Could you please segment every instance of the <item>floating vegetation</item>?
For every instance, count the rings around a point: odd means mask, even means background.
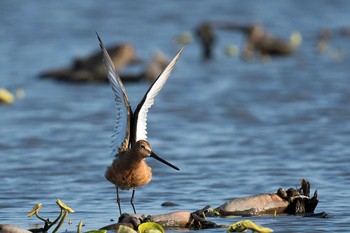
[[[3,88],[0,88],[0,105],[1,103],[6,104],[11,104],[13,103],[15,98],[14,97],[12,93],[7,90]]]
[[[256,224],[253,221],[249,220],[242,220],[244,221],[239,221],[232,225],[228,228],[227,232],[246,232],[248,228],[249,229],[253,231],[252,232],[266,233],[273,232],[273,230],[272,229],[263,227]]]
[[[85,232],[83,233],[105,233],[108,231],[106,230],[94,230]],[[78,233],[80,233],[79,231]]]
[[[151,233],[149,232],[156,233],[164,233],[164,231],[163,227],[159,224],[152,222],[147,222],[140,224],[138,227],[138,231],[141,233]]]
[[[120,225],[117,232],[120,233],[138,233],[130,227],[122,225]]]
[[[41,209],[42,205],[42,203],[39,203],[33,207],[33,209],[28,213],[28,217],[30,217],[34,215],[45,223],[43,228],[42,231],[45,232],[46,232],[53,226],[58,222],[58,224],[54,230],[53,229],[53,233],[57,232],[64,222],[69,212],[70,213],[74,213],[75,211],[64,203],[59,199],[56,202],[56,203],[60,208],[60,212],[58,216],[55,220],[51,222],[49,219],[50,218],[44,218],[39,215],[39,210]]]

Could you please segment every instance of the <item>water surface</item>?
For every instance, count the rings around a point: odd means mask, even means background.
[[[180,168],[179,173],[149,158],[155,176],[150,184],[137,190],[135,200],[138,213],[152,214],[183,210],[194,211],[208,204],[215,207],[232,198],[264,193],[273,193],[280,187],[297,187],[300,178],[309,179],[312,191],[318,189],[320,201],[316,212],[326,211],[331,217],[326,219],[294,217],[255,217],[251,219],[278,232],[339,232],[349,229],[350,215],[348,203],[350,179],[349,165],[350,125],[349,38],[332,33],[331,51],[321,55],[314,52],[318,31],[323,28],[337,29],[348,26],[350,1],[266,1],[262,2],[248,1],[186,1],[166,2],[160,1],[106,2],[100,3],[91,1],[59,2],[36,1],[30,4],[23,1],[2,1],[0,5],[1,32],[0,85],[14,92],[17,88],[24,88],[25,97],[12,105],[0,107],[0,222],[17,224],[27,229],[40,222],[34,218],[27,218],[27,214],[37,202],[43,202],[42,215],[53,219],[59,211],[54,201],[59,198],[77,211],[69,216],[73,223],[62,228],[74,233],[79,220],[84,220],[86,232],[110,224],[110,220],[118,217],[114,187],[103,178],[105,168],[112,160],[110,144],[115,118],[113,95],[109,86],[102,84],[71,84],[37,79],[38,74],[43,70],[69,65],[74,57],[87,55],[99,48],[95,32],[99,33],[106,44],[131,42],[141,57],[150,58],[154,50],[159,49],[169,56],[173,56],[179,47],[173,40],[176,35],[193,29],[203,20],[219,20],[243,23],[261,22],[270,32],[287,40],[291,32],[298,31],[303,35],[303,44],[292,57],[262,62],[258,59],[248,62],[236,57],[227,57],[223,52],[226,45],[234,43],[242,48],[243,36],[238,33],[219,31],[214,60],[204,63],[200,60],[200,45],[194,40],[183,52],[169,81],[157,98],[148,116],[148,136],[155,152]],[[141,82],[125,85],[134,107],[150,84]],[[129,202],[131,192],[121,192],[123,211],[132,212]],[[179,206],[167,208],[160,206],[165,201],[177,202]],[[234,219],[214,219],[217,223],[232,224]],[[223,232],[223,229],[211,229],[204,232]],[[336,51],[340,56],[334,57]]]

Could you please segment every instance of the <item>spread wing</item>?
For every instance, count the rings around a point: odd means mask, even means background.
[[[127,150],[129,146],[130,136],[130,128],[132,113],[130,103],[126,94],[124,86],[117,72],[116,71],[112,61],[101,39],[96,32],[98,38],[103,55],[105,65],[108,79],[114,93],[115,97],[115,101],[117,113],[116,125],[115,126],[115,131],[113,135],[114,138],[112,142],[113,152],[112,150],[113,155],[117,154],[118,152]]]
[[[142,139],[147,139],[147,114],[149,109],[153,104],[156,96],[160,91],[168,79],[179,57],[183,50],[186,45],[181,48],[168,65],[153,83],[150,87],[137,107],[134,113],[133,128],[134,131],[132,135],[136,138],[132,139],[134,143]]]

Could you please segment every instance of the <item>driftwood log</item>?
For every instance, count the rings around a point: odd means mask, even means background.
[[[313,197],[310,199],[310,183],[304,179],[300,179],[301,187],[298,189],[291,188],[287,190],[282,188],[278,189],[277,193],[271,194],[261,194],[240,198],[230,200],[216,208],[212,208],[208,206],[194,212],[180,211],[163,214],[144,216],[133,214],[123,214],[119,219],[118,223],[107,226],[101,229],[112,230],[117,230],[120,225],[125,225],[137,229],[138,225],[144,222],[154,222],[159,224],[166,228],[173,228],[204,229],[212,228],[229,227],[224,225],[219,225],[214,222],[207,220],[206,217],[248,216],[252,216],[272,214],[285,214],[309,216],[321,217],[325,218],[329,216],[323,212],[318,214],[314,214],[314,211],[318,203],[317,189],[314,193]]]
[[[317,190],[315,191],[314,196],[310,199],[310,184],[306,179],[301,179],[301,186],[299,189],[289,188],[287,191],[283,188],[279,188],[276,194],[262,194],[241,198],[231,200],[216,208],[220,216],[249,216],[253,215],[276,214],[301,214],[303,215],[313,213],[318,203],[318,197]]]
[[[277,194],[259,194],[257,195],[235,199],[231,200],[216,208],[220,216],[244,216],[270,214],[274,214],[274,213],[278,214],[285,213],[285,210],[289,207],[289,202],[281,197]]]

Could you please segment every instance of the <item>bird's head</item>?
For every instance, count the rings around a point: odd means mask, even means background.
[[[180,169],[165,160],[156,155],[152,150],[152,149],[149,143],[145,140],[140,140],[136,142],[133,148],[135,151],[136,149],[136,153],[140,155],[144,158],[149,157],[151,157],[173,168],[176,170],[178,170]]]
[[[136,142],[133,148],[135,151],[136,149],[137,154],[138,154],[145,158],[150,156],[152,152],[152,149],[149,143],[145,140],[140,140]]]

